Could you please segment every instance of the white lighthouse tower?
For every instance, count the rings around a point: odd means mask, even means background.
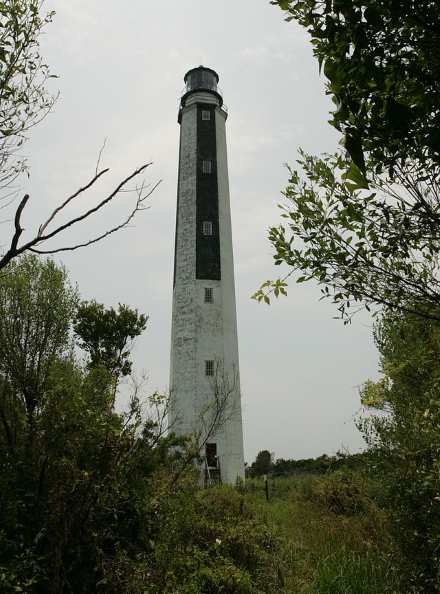
[[[182,93],[178,120],[180,124],[180,144],[176,230],[171,358],[171,381],[170,424],[173,431],[180,435],[198,435],[203,461],[201,472],[201,483],[208,484],[214,482],[234,483],[238,477],[244,478],[244,462],[234,275],[228,173],[225,124],[227,113],[218,84],[219,77],[213,70],[200,66],[187,72],[184,79],[186,85]]]

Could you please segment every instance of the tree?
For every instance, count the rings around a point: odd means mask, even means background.
[[[65,268],[28,254],[19,258],[11,274],[8,269],[0,278],[0,591],[24,591],[31,594],[95,591],[98,582],[106,583],[108,592],[127,591],[140,550],[149,555],[146,502],[152,499],[152,475],[159,463],[165,468],[168,463],[167,446],[161,440],[163,415],[155,419],[146,412],[137,387],[127,412],[117,414],[113,407],[114,360],[108,359],[89,369],[75,360],[70,336],[72,321],[78,302],[77,290],[70,285]],[[130,338],[122,333],[131,331],[128,323],[113,340],[119,342],[114,350],[108,345],[108,352],[118,352],[120,345],[125,344],[123,363],[129,365],[127,357]],[[141,318],[124,306],[125,317]],[[110,342],[111,333],[103,326],[103,336]],[[154,451],[160,444],[160,456]],[[156,397],[152,405],[160,404]]]
[[[66,269],[49,260],[42,265],[34,255],[21,258],[15,273],[0,277],[0,415],[7,444],[12,456],[16,444],[15,440],[26,435],[25,442],[31,445],[36,431],[36,417],[43,410],[49,387],[53,363],[70,357],[70,341],[69,337],[70,321],[76,308],[78,296],[75,288],[68,282]],[[26,419],[26,429],[13,426],[14,421],[20,418]]]
[[[429,50],[439,44],[438,4],[429,0],[421,3],[425,12],[420,16],[420,3],[387,0],[379,3],[368,0],[342,0],[335,2],[273,0],[288,13],[287,20],[295,19],[309,31],[316,56],[328,79],[327,90],[333,94],[337,106],[332,123],[343,132],[346,153],[313,157],[300,150],[302,173],[289,168],[290,180],[284,194],[290,203],[281,206],[289,227],[271,227],[268,237],[274,247],[276,264],[286,263],[293,270],[283,278],[266,282],[253,297],[270,303],[269,293],[286,294],[287,277],[299,269],[298,283],[313,279],[323,286],[322,296],[331,298],[346,321],[360,308],[375,306],[405,311],[433,319],[439,319],[440,290],[438,278],[440,203],[438,180],[440,157],[438,129],[440,106],[435,90],[440,79],[440,62],[436,52]]]
[[[440,164],[440,98],[438,92],[440,81],[440,60],[437,49],[440,43],[439,5],[435,0],[339,0],[332,2],[317,0],[271,0],[287,13],[287,21],[294,19],[310,33],[314,53],[328,81],[327,90],[333,96],[336,107],[331,123],[344,134],[344,144],[354,164],[365,174],[365,162],[369,161],[378,169],[391,169],[406,162],[422,164],[437,171]]]
[[[39,38],[45,25],[51,22],[54,12],[42,15],[44,0],[6,0],[0,4],[0,186],[6,206],[14,202],[20,190],[14,188],[12,182],[27,169],[26,159],[19,154],[31,128],[39,123],[50,110],[57,98],[45,89],[45,83],[52,76],[47,65],[43,62],[39,48]],[[108,169],[98,170],[99,158],[95,175],[58,205],[46,220],[35,226],[35,230],[23,242],[22,214],[31,196],[26,193],[20,201],[11,218],[14,222],[11,240],[0,247],[0,270],[5,268],[11,260],[26,252],[48,254],[85,247],[128,225],[136,213],[146,208],[144,203],[158,185],[149,188],[142,180],[134,189],[129,183],[143,174],[152,163],[144,164],[125,177],[111,192],[78,215],[62,223],[55,222],[56,217],[66,213],[67,207],[83,193],[96,185]],[[51,240],[58,237],[67,229],[77,225],[100,211],[124,191],[134,193],[135,199],[124,219],[103,233],[84,242],[62,247],[49,244]]]
[[[255,460],[251,466],[251,471],[253,476],[258,476],[267,475],[272,467],[273,461],[273,454],[267,450],[263,450],[258,453]]]
[[[75,315],[73,327],[78,339],[78,345],[89,354],[91,367],[102,365],[113,375],[117,377],[130,375],[132,365],[128,358],[135,339],[145,330],[148,318],[143,314],[139,314],[137,309],[133,310],[124,304],[118,304],[118,312],[112,307],[106,310],[104,305],[94,300],[90,302],[82,302],[79,306]]]
[[[280,206],[287,225],[270,228],[269,238],[275,251],[274,258],[277,265],[285,263],[292,269],[283,280],[266,282],[254,297],[269,302],[269,292],[286,294],[286,278],[296,271],[301,271],[297,283],[314,279],[322,286],[322,296],[333,300],[346,321],[360,308],[376,306],[406,311],[432,319],[440,320],[440,293],[438,255],[439,250],[440,190],[436,176],[427,170],[421,180],[420,170],[396,167],[393,180],[373,173],[368,191],[365,181],[342,154],[313,157],[300,151],[301,157],[299,161],[307,182],[299,172],[289,168],[289,185],[283,193],[289,202]]]
[[[378,382],[366,381],[361,390],[361,402],[373,415],[359,423],[369,448],[370,465],[384,487],[385,501],[391,517],[390,525],[404,556],[405,570],[410,573],[418,591],[437,592],[439,585],[440,510],[438,504],[440,455],[440,442],[438,428],[440,417],[439,383],[440,377],[440,325],[410,315],[393,312],[381,317],[375,324],[374,333],[375,342],[381,356],[380,363],[383,376]]]

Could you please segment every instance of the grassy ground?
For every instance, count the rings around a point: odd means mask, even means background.
[[[273,555],[280,578],[280,592],[304,594],[369,594],[406,593],[410,591],[401,581],[398,565],[398,555],[389,536],[388,527],[383,514],[371,496],[373,486],[358,473],[347,471],[338,471],[330,474],[317,477],[307,476],[269,481],[269,502],[266,498],[263,481],[248,482],[245,488],[246,498],[251,501],[258,515],[263,517],[268,526],[275,529],[280,538],[279,550]]]
[[[345,468],[320,475],[269,480],[269,500],[267,500],[263,480],[250,480],[235,487],[225,485],[203,490],[197,488],[190,480],[161,504],[155,513],[151,533],[153,556],[147,570],[151,578],[141,591],[153,594],[305,594],[404,594],[417,593],[403,582],[402,564],[397,549],[392,540],[386,518],[378,503],[377,482],[364,475],[362,471]]]

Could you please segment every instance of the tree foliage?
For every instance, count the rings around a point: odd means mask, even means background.
[[[267,475],[271,469],[273,464],[273,454],[267,450],[263,450],[258,453],[255,460],[251,466],[251,472],[252,476],[257,477]]]
[[[420,170],[396,168],[393,180],[373,173],[368,190],[364,179],[342,154],[313,157],[300,151],[302,172],[289,169],[289,185],[283,193],[288,202],[280,205],[286,224],[270,228],[269,238],[275,251],[275,264],[287,264],[293,271],[300,271],[297,283],[314,279],[323,286],[321,290],[323,297],[331,298],[338,307],[342,317],[349,318],[358,308],[376,306],[402,310],[439,320],[440,291],[438,262],[440,210],[440,189],[435,176],[426,172],[424,179],[420,179]],[[278,285],[285,295],[285,281],[266,282],[254,298],[269,301],[268,293],[273,291],[276,297]]]
[[[253,297],[270,304],[270,295],[286,294],[286,278],[295,271],[300,271],[297,282],[315,279],[322,287],[322,295],[333,300],[345,321],[360,308],[373,306],[404,311],[437,320],[440,301],[438,270],[440,203],[438,179],[440,160],[440,104],[436,90],[440,79],[440,61],[434,48],[438,46],[440,33],[438,3],[427,0],[422,2],[385,0],[378,3],[371,0],[339,0],[334,2],[274,0],[288,15],[286,20],[295,20],[308,30],[318,62],[328,80],[327,89],[333,96],[337,107],[331,123],[343,133],[346,153],[313,157],[300,150],[302,172],[289,168],[289,185],[283,193],[289,203],[281,205],[287,225],[269,228],[269,238],[275,250],[275,264],[286,264],[293,270],[283,278],[266,282]]]
[[[160,460],[163,468],[167,465],[167,443],[172,444],[172,437],[161,440],[164,429],[163,416],[152,418],[146,415],[138,393],[134,391],[130,406],[126,413],[116,414],[114,407],[114,383],[115,361],[102,359],[99,366],[89,369],[75,360],[70,335],[72,320],[78,301],[77,291],[69,283],[65,269],[50,260],[43,261],[34,256],[24,256],[18,260],[13,270],[0,277],[0,590],[34,593],[93,591],[99,581],[112,584],[107,591],[121,591],[120,582],[127,579],[135,560],[135,552],[142,540],[141,521],[150,487],[149,479]],[[117,342],[115,353],[123,343],[123,363],[128,366],[130,338],[127,324],[113,339]],[[138,320],[142,317],[124,307],[125,316]],[[103,323],[102,331],[109,342],[111,333]],[[155,452],[159,443],[162,456]]]
[[[343,451],[338,451],[335,455],[331,456],[324,454],[316,458],[301,459],[297,460],[293,459],[278,459],[272,464],[271,475],[275,477],[283,477],[307,475],[317,475],[326,474],[336,470],[347,469],[357,470],[363,468],[364,462],[362,454],[348,454]]]
[[[13,426],[14,420],[22,417],[27,423],[27,442],[32,443],[34,435],[36,418],[43,408],[49,389],[52,367],[56,361],[61,361],[70,355],[70,341],[69,336],[70,320],[77,306],[77,290],[68,283],[66,269],[50,261],[42,265],[35,255],[21,258],[20,264],[14,274],[8,274],[0,277],[0,371],[1,393],[0,414],[8,447],[13,451],[18,429]]]
[[[440,441],[438,429],[440,418],[440,325],[404,314],[394,312],[382,317],[375,325],[374,338],[381,356],[381,369],[384,376],[377,382],[366,381],[361,390],[361,398],[363,405],[372,412],[379,411],[359,424],[368,443],[375,475],[379,476],[385,488],[385,501],[390,513],[392,530],[405,557],[405,566],[420,592],[437,592],[440,584],[438,575],[440,538],[440,511],[438,497],[440,486],[439,474],[440,462]]]
[[[355,165],[364,173],[367,160],[379,169],[389,169],[408,160],[437,168],[440,163],[440,98],[438,92],[440,81],[440,59],[438,52],[440,37],[439,4],[434,0],[338,0],[332,2],[319,0],[274,0],[270,2],[288,13],[286,20],[296,19],[310,34],[314,54],[328,81],[327,90],[333,96],[336,107],[331,124],[343,133],[345,147]]]
[[[145,330],[148,317],[130,308],[124,304],[119,304],[117,312],[113,307],[105,309],[104,305],[93,300],[89,302],[82,302],[79,306],[75,315],[73,328],[78,338],[78,345],[89,354],[91,367],[102,365],[111,373],[120,376],[126,376],[130,374],[132,366],[129,357],[134,340]]]
[[[18,152],[26,139],[26,135],[49,111],[57,98],[46,90],[45,83],[51,76],[48,66],[44,63],[40,54],[39,39],[45,26],[52,20],[53,12],[42,14],[44,0],[5,0],[0,3],[0,150],[0,187],[5,187],[25,169],[26,161]]]

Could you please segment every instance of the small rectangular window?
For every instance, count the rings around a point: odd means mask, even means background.
[[[205,160],[204,160],[202,164],[203,173],[211,173],[211,161]]]
[[[211,112],[208,110],[202,110],[202,120],[209,121],[211,118]]]
[[[213,303],[213,289],[211,288],[205,288],[204,291],[204,302],[207,303]]]
[[[210,221],[204,221],[203,224],[203,234],[206,235],[212,235],[212,222]]]
[[[214,374],[214,361],[212,360],[206,360],[205,363],[205,375],[208,376],[213,376]]]

